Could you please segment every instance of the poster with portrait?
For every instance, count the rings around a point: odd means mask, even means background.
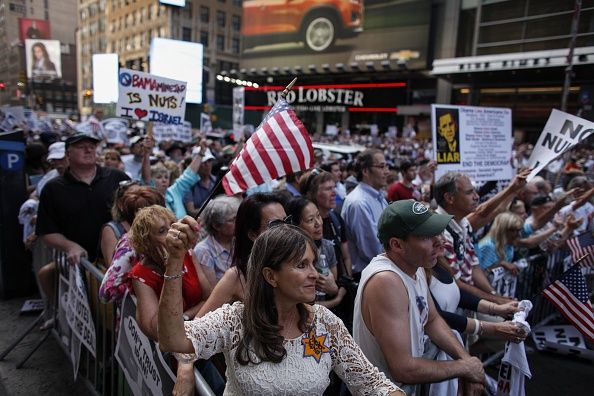
[[[47,40],[51,39],[51,33],[50,24],[49,20],[34,19],[26,18],[19,18],[19,37],[22,43],[27,39],[38,39]]]
[[[60,41],[56,40],[25,39],[25,47],[27,70],[27,78],[53,79],[62,78]]]
[[[474,181],[507,180],[511,179],[513,174],[511,163],[513,137],[512,139],[511,109],[464,106],[442,105],[432,105],[432,133],[434,145],[434,159],[437,163],[436,180],[448,171],[462,172],[466,174]]]

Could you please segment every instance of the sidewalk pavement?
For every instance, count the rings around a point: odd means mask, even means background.
[[[85,395],[90,393],[81,380],[74,381],[72,364],[51,334],[37,351],[29,359],[21,369],[15,369],[16,365],[30,350],[43,335],[37,328],[28,336],[11,352],[0,363],[0,396],[37,395]],[[17,298],[9,300],[0,300],[0,353],[36,319],[38,315],[19,315],[20,309],[25,300],[39,297],[32,296],[25,298]]]

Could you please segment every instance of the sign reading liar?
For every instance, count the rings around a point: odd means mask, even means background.
[[[588,121],[584,119],[553,109],[529,159],[529,167],[533,169],[527,179],[529,181],[533,178],[552,161],[589,136],[594,132],[594,123]]]
[[[116,113],[117,117],[124,117],[136,120],[160,122],[164,124],[179,125],[183,124],[185,113],[186,82],[161,77],[138,71],[126,69],[120,69],[119,76],[119,92]]]

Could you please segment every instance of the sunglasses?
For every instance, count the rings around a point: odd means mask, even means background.
[[[293,225],[292,219],[292,215],[289,215],[282,219],[277,219],[271,220],[268,224],[267,228],[270,229],[274,228],[281,225]]]
[[[119,200],[131,186],[138,185],[139,185],[139,182],[135,180],[123,180],[125,181],[120,181],[118,187],[116,194],[116,200]]]

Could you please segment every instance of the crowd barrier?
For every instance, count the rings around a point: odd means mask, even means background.
[[[125,359],[116,355],[117,350],[119,322],[116,313],[117,308],[115,303],[104,304],[100,301],[98,292],[103,278],[103,273],[85,258],[82,258],[79,266],[71,266],[67,262],[65,253],[54,249],[51,258],[56,268],[56,293],[54,313],[55,324],[51,332],[71,362],[76,377],[81,379],[92,395],[121,396],[148,394],[171,394],[170,389],[163,390],[160,379],[167,383],[167,371],[170,375],[169,388],[173,386],[174,374],[166,364],[174,359],[168,354],[162,354],[157,345],[142,334],[135,331],[125,333],[139,344],[128,346],[129,357],[136,353],[138,359],[131,358]],[[214,394],[196,367],[194,371],[196,390],[199,395],[214,396]],[[147,371],[150,378],[158,380],[151,384],[157,387],[148,387],[140,379],[143,370]],[[135,302],[128,311],[128,317],[122,316],[122,320],[127,317],[130,328],[135,320]],[[121,365],[122,360],[137,361],[137,366]],[[129,376],[138,377],[137,381],[128,381]],[[153,356],[147,356],[144,350],[150,350]],[[42,344],[38,345],[22,363]],[[160,371],[150,368],[157,365]],[[49,257],[45,253],[37,257]]]

